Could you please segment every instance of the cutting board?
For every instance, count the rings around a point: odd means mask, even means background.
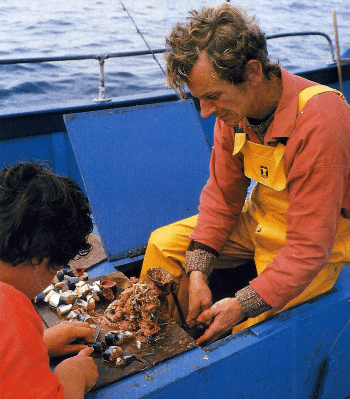
[[[122,345],[124,355],[136,355],[137,359],[133,361],[128,365],[122,367],[118,367],[103,360],[101,354],[93,353],[92,356],[98,368],[99,378],[93,390],[99,389],[112,383],[152,367],[166,360],[197,347],[196,341],[174,322],[165,320],[161,325],[161,329],[156,335],[152,336],[151,342],[142,344],[141,348],[136,346],[136,339]],[[43,321],[46,328],[51,327],[65,319],[59,317],[55,311],[46,305],[37,305],[36,308]],[[87,281],[92,282],[99,279],[115,280],[118,289],[121,290],[123,286],[128,279],[122,272],[116,272]],[[103,324],[93,324],[93,337],[95,338],[101,328],[100,338],[102,342],[105,333],[114,329]],[[105,302],[102,304],[98,305],[96,312],[102,313],[110,302]],[[53,367],[63,360],[62,358],[56,358],[51,360]]]

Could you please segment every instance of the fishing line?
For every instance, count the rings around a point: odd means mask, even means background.
[[[163,68],[159,62],[151,48],[145,38],[141,31],[139,29],[134,20],[130,14],[121,0],[119,0],[119,1],[122,6],[124,10],[127,14],[135,27],[137,32],[141,37],[146,45],[148,49],[152,55],[153,58],[156,62],[160,68],[164,76],[166,76],[166,74]]]
[[[122,1],[123,0],[119,0],[120,3],[132,22],[136,29],[138,34],[140,35],[146,45],[148,49],[152,55],[153,58],[156,62],[160,68],[164,76],[166,77],[166,74],[163,68],[156,57],[155,56],[154,52],[153,52],[145,38],[141,31],[139,29],[134,20],[126,8]],[[205,133],[203,131],[203,135],[207,143],[210,148],[214,148],[213,147],[210,141],[207,137]]]

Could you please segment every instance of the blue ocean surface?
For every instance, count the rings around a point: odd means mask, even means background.
[[[81,0],[58,2],[54,0],[1,0],[0,5],[0,59],[67,56],[91,54],[102,55],[112,53],[165,48],[165,38],[176,23],[185,21],[189,10],[218,4],[222,1],[204,0],[122,0]],[[99,65],[97,60],[79,60],[28,64],[0,65],[0,114],[53,107],[59,108],[93,101],[99,95]],[[238,4],[246,9],[249,14],[254,14],[266,36],[283,33],[318,31],[329,35],[335,46],[335,39],[332,11],[336,14],[340,54],[350,47],[350,26],[348,22],[348,0],[339,0],[331,2],[325,0],[303,1],[281,0],[277,2],[269,0],[241,0]],[[156,61],[150,56],[107,59],[105,63],[105,79],[106,95],[114,99],[121,96],[166,89],[165,79],[160,64],[164,69],[163,58],[159,53]],[[281,66],[292,72],[312,69],[327,65],[331,59],[327,40],[320,36],[302,36],[268,40],[268,46],[271,60],[279,62]]]

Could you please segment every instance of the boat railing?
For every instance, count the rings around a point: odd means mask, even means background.
[[[104,64],[106,59],[115,58],[132,57],[134,56],[151,55],[157,54],[165,52],[165,49],[157,49],[153,50],[147,50],[124,52],[101,54],[88,54],[78,55],[64,56],[42,57],[26,58],[4,59],[0,59],[0,65],[23,64],[43,63],[48,62],[76,61],[85,60],[97,60],[99,63],[99,97],[93,100],[97,102],[101,102],[110,101],[110,98],[105,96],[105,83]]]
[[[289,37],[306,36],[321,36],[325,38],[328,42],[330,54],[330,59],[329,63],[335,63],[335,59],[334,52],[333,44],[331,38],[326,34],[322,32],[299,32],[295,33],[287,33],[272,35],[267,36],[266,38],[267,40],[272,39]]]
[[[110,101],[111,99],[105,95],[105,81],[104,66],[105,60],[113,58],[132,57],[136,56],[149,55],[155,56],[155,54],[165,53],[166,49],[153,49],[137,51],[122,52],[102,54],[88,54],[82,55],[62,56],[44,57],[24,58],[4,59],[0,59],[0,65],[20,64],[54,62],[69,61],[90,60],[97,60],[99,63],[99,97],[94,99],[97,102],[101,102]],[[328,41],[330,54],[330,64],[335,63],[334,49],[331,38],[326,34],[322,32],[297,32],[295,33],[284,33],[266,36],[267,41],[268,40],[279,38],[303,36],[322,36]],[[350,59],[342,59],[339,61],[350,62]]]

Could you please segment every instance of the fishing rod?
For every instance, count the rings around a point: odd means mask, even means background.
[[[127,14],[135,27],[135,28],[137,32],[141,37],[146,45],[148,49],[152,55],[153,58],[156,62],[160,68],[164,76],[166,76],[166,74],[163,68],[156,57],[153,51],[146,40],[143,34],[138,27],[135,22],[131,15],[126,8],[122,1],[123,0],[119,0],[119,1],[122,6],[124,10]]]

